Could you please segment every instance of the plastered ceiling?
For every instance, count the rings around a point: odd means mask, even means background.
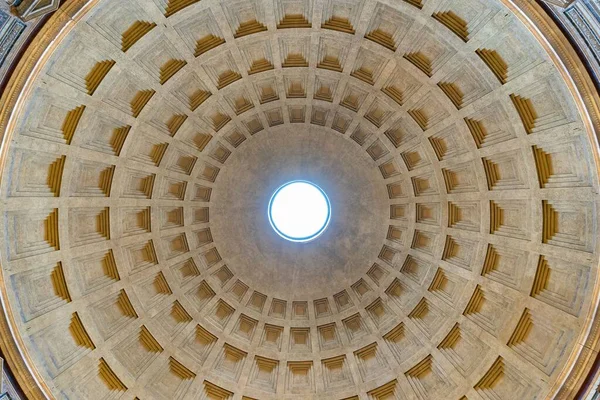
[[[1,258],[6,312],[25,361],[43,393],[61,399],[511,399],[542,399],[556,395],[585,346],[597,301],[598,247],[597,153],[587,114],[567,77],[516,14],[499,1],[483,0],[226,0],[99,0],[83,8],[43,55],[20,96],[4,139],[1,190]],[[331,224],[323,236],[308,244],[286,243],[270,229],[265,208],[276,187],[291,179],[309,179],[325,189],[334,207]]]

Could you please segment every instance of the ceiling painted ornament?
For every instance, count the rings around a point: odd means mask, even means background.
[[[45,15],[55,11],[60,7],[60,0],[5,0],[8,4],[15,15],[16,15],[24,21],[28,21]]]

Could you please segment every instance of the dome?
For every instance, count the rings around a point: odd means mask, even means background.
[[[68,1],[46,22],[18,66],[2,100],[3,142],[0,169],[2,348],[20,384],[31,399],[397,399],[519,399],[574,398],[596,356],[599,293],[597,93],[573,49],[539,6],[528,1],[472,0],[111,0],[79,1]],[[326,218],[309,237],[285,234],[270,207],[289,182],[310,182],[327,203]]]

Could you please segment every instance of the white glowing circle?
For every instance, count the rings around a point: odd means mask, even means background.
[[[272,227],[284,239],[295,242],[308,242],[320,236],[328,226],[331,216],[331,206],[328,198],[323,190],[311,182],[298,180],[286,183],[277,189],[269,201],[268,216]]]

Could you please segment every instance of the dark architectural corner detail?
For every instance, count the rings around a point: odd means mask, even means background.
[[[594,81],[595,86],[600,89],[600,0],[545,0],[541,2],[548,13],[563,31],[586,66]]]
[[[565,8],[569,6],[575,2],[577,0],[542,0],[545,1],[547,3],[563,8]]]
[[[25,400],[26,398],[19,387],[6,362],[3,358],[0,357],[0,400]]]
[[[4,63],[8,55],[13,48],[25,28],[25,24],[16,18],[12,17],[4,11],[0,10],[0,66]]]
[[[15,15],[16,9],[10,5],[10,1],[0,1],[0,93],[2,93],[7,83],[23,53],[28,47],[31,41],[36,35],[39,30],[45,23],[52,14],[47,13],[26,21],[22,20],[19,16]]]
[[[12,13],[24,21],[28,21],[42,16],[48,14],[57,10],[60,4],[60,0],[6,0],[11,9]]]

